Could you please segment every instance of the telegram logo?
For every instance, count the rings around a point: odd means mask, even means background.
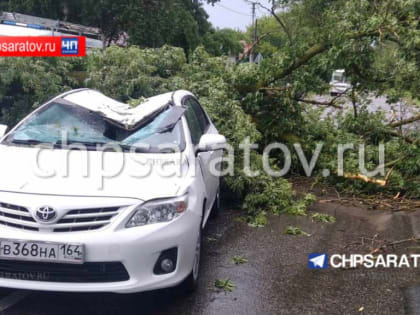
[[[326,269],[328,266],[328,254],[324,253],[312,253],[308,254],[308,265],[310,269]]]

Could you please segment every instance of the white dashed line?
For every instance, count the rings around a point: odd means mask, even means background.
[[[13,291],[12,293],[8,295],[1,299],[0,300],[0,312],[4,312],[4,311],[18,303],[29,295],[30,295],[30,292],[26,291]]]

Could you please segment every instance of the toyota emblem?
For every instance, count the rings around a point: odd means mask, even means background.
[[[36,210],[36,214],[37,218],[43,222],[49,222],[56,218],[57,214],[55,209],[51,207],[47,206],[42,206]]]

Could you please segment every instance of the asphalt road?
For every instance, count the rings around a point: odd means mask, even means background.
[[[186,296],[177,288],[132,295],[98,294],[69,294],[15,291],[5,290],[1,292],[0,311],[4,314],[194,314],[417,314],[420,300],[420,273],[413,269],[338,269],[314,270],[308,269],[308,253],[316,252],[339,253],[343,254],[356,253],[366,254],[383,242],[406,239],[418,234],[420,225],[420,210],[411,212],[392,212],[381,209],[372,210],[356,201],[345,202],[331,201],[332,196],[320,194],[318,203],[309,210],[334,215],[337,219],[336,223],[313,223],[310,217],[297,217],[285,215],[269,217],[269,223],[263,228],[252,228],[241,220],[239,211],[226,210],[216,219],[210,221],[205,233],[200,285],[196,293]],[[215,279],[230,279],[236,286],[231,293],[215,288]],[[284,233],[286,226],[298,226],[311,236],[291,236]],[[388,250],[388,252],[404,253],[410,251],[419,251],[414,244],[409,243]],[[231,261],[235,255],[244,257],[249,261],[237,266]]]
[[[367,106],[367,110],[372,113],[383,112],[387,120],[395,122],[406,119],[419,114],[419,109],[408,104],[404,102],[395,103],[391,104],[387,103],[387,98],[383,96],[377,97],[372,96],[367,99],[369,103]],[[345,111],[353,111],[352,104],[348,98],[343,98],[341,105]],[[329,114],[334,114],[342,111],[341,109],[337,109],[330,107],[324,109],[322,117],[324,117]],[[327,102],[331,101],[332,97],[330,96],[325,95],[321,96],[315,96],[314,99],[323,102]],[[406,128],[420,130],[420,123],[416,122],[404,127]],[[360,104],[357,109],[360,111]]]

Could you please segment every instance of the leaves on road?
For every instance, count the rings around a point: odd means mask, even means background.
[[[232,259],[233,263],[236,265],[238,265],[243,264],[248,262],[248,260],[241,256],[234,256]]]
[[[334,223],[336,222],[336,218],[334,216],[326,215],[328,214],[318,213],[313,213],[311,217],[313,221],[315,221],[325,223]]]
[[[217,279],[214,284],[216,288],[221,289],[226,292],[232,292],[235,288],[235,284],[229,279],[223,280]]]
[[[305,236],[309,236],[311,235],[307,233],[302,230],[298,227],[290,226],[288,226],[285,231],[285,234],[296,236],[300,236],[304,235]]]

